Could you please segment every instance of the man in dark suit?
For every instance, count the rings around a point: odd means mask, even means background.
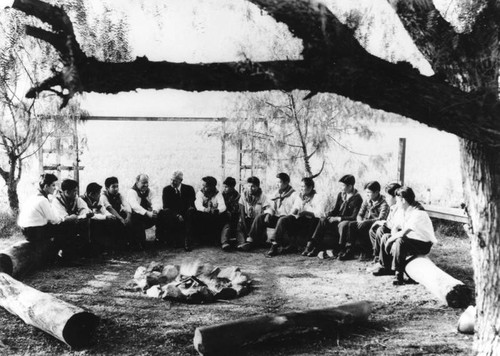
[[[178,241],[182,238],[185,250],[190,250],[190,241],[186,240],[185,222],[186,214],[189,209],[194,209],[195,193],[193,186],[182,184],[183,178],[183,173],[179,171],[175,171],[171,178],[171,184],[165,187],[162,194],[163,208],[159,214],[165,217],[158,220],[164,222],[158,227],[157,225],[156,237],[159,242],[163,243],[176,245]]]

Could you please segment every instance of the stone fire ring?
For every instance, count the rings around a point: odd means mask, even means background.
[[[137,268],[134,277],[133,282],[136,288],[142,290],[147,295],[154,298],[170,299],[187,303],[210,303],[219,300],[227,300],[239,297],[248,293],[250,289],[251,281],[248,276],[241,272],[240,267],[215,267],[209,264],[201,264],[198,262],[180,265],[166,265],[156,262],[151,262],[148,267],[141,266]]]

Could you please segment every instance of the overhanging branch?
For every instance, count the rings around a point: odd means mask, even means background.
[[[251,91],[282,90],[290,91],[294,89],[334,93],[365,103],[375,108],[405,116],[468,139],[494,146],[500,145],[500,108],[496,98],[485,92],[465,93],[437,79],[422,76],[407,63],[393,64],[371,55],[357,46],[351,48],[349,44],[354,40],[350,31],[340,31],[343,25],[337,23],[331,27],[322,27],[321,31],[327,30],[329,38],[336,41],[325,42],[327,46],[338,44],[342,50],[329,52],[325,60],[242,62],[195,64],[164,62],[152,62],[143,57],[127,63],[105,63],[92,58],[85,58],[83,53],[71,57],[70,65],[66,63],[63,71],[29,91],[30,97],[57,84],[70,91],[68,97],[77,91],[112,93],[134,90],[138,88],[151,89],[170,88],[191,91]],[[299,15],[324,16],[331,19],[331,14],[318,9],[317,2],[304,0],[289,1],[302,9],[306,3],[313,9],[309,12],[293,12],[293,7],[282,10],[281,0],[254,0],[273,16],[289,11],[289,15],[284,20],[289,27],[294,28],[293,15],[299,16],[296,34],[302,34],[312,46],[321,46],[324,40],[316,40],[316,21],[309,32],[304,26],[308,22]],[[68,38],[69,54],[74,48],[78,52],[80,47],[72,34]],[[37,0],[16,0],[13,6],[24,11],[24,7],[16,7],[17,3],[44,4]],[[36,9],[30,9],[30,14],[36,14]],[[72,30],[72,26],[65,26],[66,30]],[[53,24],[59,21],[51,20]]]

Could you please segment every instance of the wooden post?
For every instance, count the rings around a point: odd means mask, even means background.
[[[55,140],[56,150],[56,167],[58,167],[56,171],[56,175],[59,181],[61,181],[61,172],[59,168],[61,164],[61,156],[62,152],[61,145],[61,138],[59,137],[58,136]]]
[[[73,146],[75,150],[74,174],[74,180],[77,181],[79,187],[79,153],[78,132],[78,121],[77,117],[73,117],[74,123],[73,142]]]
[[[221,123],[222,127],[221,146],[221,169],[222,177],[221,181],[222,181],[226,178],[225,163],[226,145],[226,141],[225,137],[226,133],[226,125],[225,120],[222,120]]]
[[[398,162],[398,180],[402,186],[403,184],[404,186],[405,176],[405,165],[406,145],[406,138],[400,138],[399,141]]]
[[[241,194],[242,185],[241,187],[242,173],[242,158],[243,160],[242,151],[242,146],[243,144],[242,139],[240,139],[237,145],[237,152],[238,172],[238,177],[239,191]]]
[[[4,273],[0,273],[0,305],[12,314],[18,316],[26,323],[34,326],[62,341],[72,347],[79,348],[86,346],[89,344],[95,332],[99,320],[97,316],[81,308],[68,303],[56,298],[49,294],[41,292],[18,281]]]

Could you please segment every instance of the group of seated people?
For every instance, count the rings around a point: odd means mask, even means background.
[[[290,176],[284,172],[276,175],[276,191],[267,197],[261,190],[259,177],[249,177],[241,195],[236,189],[236,180],[230,176],[224,179],[222,193],[217,188],[217,180],[210,176],[202,177],[201,188],[197,193],[192,186],[183,184],[183,172],[177,171],[171,176],[170,184],[163,189],[161,209],[153,210],[152,193],[149,187],[149,177],[145,174],[138,175],[134,184],[123,196],[120,192],[118,178],[108,177],[102,186],[94,182],[89,184],[83,196],[78,196],[78,183],[70,179],[63,180],[59,190],[56,189],[57,176],[49,173],[41,175],[38,193],[23,206],[18,222],[27,240],[35,242],[51,241],[57,258],[69,264],[78,255],[122,247],[143,249],[146,241],[146,230],[154,226],[157,243],[175,247],[182,245],[186,251],[191,251],[194,243],[220,244],[224,251],[236,250],[247,252],[270,242],[271,246],[265,257],[290,253],[305,245],[301,255],[311,257],[321,255],[342,260],[359,259],[372,260],[377,264],[372,270],[373,275],[396,275],[395,284],[404,284],[404,267],[409,257],[429,253],[432,245],[437,242],[430,218],[418,202],[412,189],[393,182],[385,187],[386,196],[382,195],[380,183],[373,181],[364,186],[364,200],[355,187],[355,177],[348,174],[339,179],[341,187],[332,210],[325,211],[323,198],[316,192],[314,180],[308,177],[302,178],[299,193],[290,184]],[[274,228],[274,234],[267,235],[269,228]]]

